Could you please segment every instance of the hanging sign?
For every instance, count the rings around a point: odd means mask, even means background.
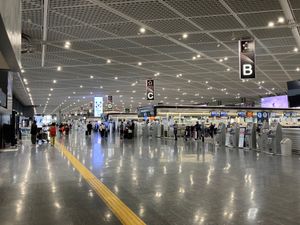
[[[154,80],[147,80],[146,83],[146,88],[147,100],[154,100]]]
[[[240,40],[239,43],[239,65],[240,75],[240,79],[254,79],[255,77],[255,44],[254,40]]]
[[[112,96],[108,96],[107,99],[107,105],[108,109],[112,109],[113,97]]]

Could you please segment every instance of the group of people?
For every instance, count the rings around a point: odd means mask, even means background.
[[[72,127],[72,124],[69,125],[68,123],[63,124],[62,122],[59,126],[59,132],[61,137],[64,133],[67,137],[68,136],[70,131]]]
[[[43,130],[42,128],[38,128],[37,125],[36,121],[33,121],[31,127],[30,134],[31,132],[31,141],[34,146],[37,142],[37,136],[43,134]],[[56,131],[56,124],[54,123],[53,122],[47,131],[49,132],[50,140],[51,145],[53,146],[55,145]],[[46,139],[48,139],[48,137],[46,134]]]
[[[212,139],[216,131],[215,125],[211,123],[209,127],[208,128],[204,127],[197,121],[195,125],[193,126],[186,126],[184,135],[186,141],[188,138],[192,138],[196,140],[201,139],[204,143],[204,136],[205,136],[209,135]],[[176,120],[173,126],[173,130],[175,139],[176,141],[178,138],[178,125]]]
[[[108,131],[108,130],[104,123],[99,124],[101,125],[97,124],[95,124],[94,129],[97,133],[99,130],[101,137],[107,137]],[[91,122],[88,122],[87,127],[86,134],[87,136],[91,135],[92,129],[93,131],[93,126]]]
[[[134,133],[135,125],[133,121],[129,121],[125,122],[126,121],[121,121],[120,124],[119,129],[120,133],[120,137],[121,139],[126,138],[132,139],[130,138],[132,138]]]

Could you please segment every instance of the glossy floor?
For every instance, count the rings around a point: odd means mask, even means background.
[[[130,140],[121,140],[117,137],[111,136],[106,139],[101,139],[97,133],[87,138],[84,133],[74,132],[68,137],[63,137],[59,141],[65,144],[76,158],[90,170],[148,225],[179,225],[202,224],[212,225],[235,224],[268,224],[273,225],[282,224],[286,225],[300,224],[300,163],[299,156],[283,157],[260,154],[256,152],[233,149],[219,149],[209,145],[193,141],[189,142],[158,139],[141,138]],[[21,224],[40,225],[54,224],[81,225],[121,224],[105,204],[72,166],[68,160],[56,149],[45,144],[37,146],[33,146],[25,139],[18,152],[0,153],[0,217],[1,225]]]

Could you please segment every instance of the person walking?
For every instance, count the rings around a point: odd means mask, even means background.
[[[55,145],[56,131],[56,127],[55,123],[52,123],[49,129],[50,136],[50,140],[51,146],[54,146]]]
[[[177,141],[178,125],[176,120],[173,126],[174,133],[175,141]]]
[[[91,135],[91,132],[93,127],[90,121],[89,122],[87,125],[88,136],[89,135]]]
[[[32,144],[36,144],[36,142],[38,130],[37,126],[36,121],[33,121],[33,122],[31,126],[31,132],[30,130],[31,136],[31,140]]]
[[[123,139],[124,137],[124,124],[122,120],[119,128],[120,132],[120,138]]]
[[[197,120],[195,127],[196,135],[195,139],[200,139],[201,127],[201,126]]]

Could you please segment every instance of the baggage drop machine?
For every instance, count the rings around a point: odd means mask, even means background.
[[[230,147],[238,147],[239,145],[239,139],[240,129],[239,124],[235,123],[233,123],[231,128],[229,130],[230,138],[229,136],[229,141]]]
[[[281,145],[280,143],[282,139],[282,126],[277,122],[272,122],[270,126],[270,128],[268,134],[268,141],[267,143],[268,149],[267,153],[280,154],[281,154]]]
[[[268,139],[269,126],[268,122],[264,121],[262,125],[260,124],[258,125],[259,129],[258,136],[258,148],[259,148],[261,152],[267,152],[267,147],[268,149],[267,145]]]
[[[256,149],[256,124],[252,122],[249,122],[247,125],[245,133],[245,147],[249,149]]]
[[[218,128],[217,126],[216,141],[219,146],[225,146],[226,132],[226,128],[224,123],[219,123]]]

